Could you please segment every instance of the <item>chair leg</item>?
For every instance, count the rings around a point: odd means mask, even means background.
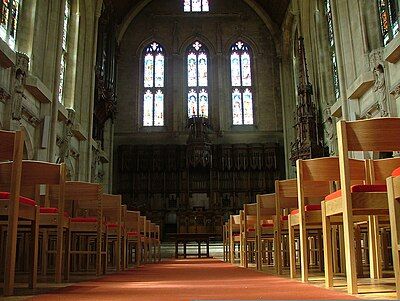
[[[324,200],[322,203],[321,201],[322,217],[323,242],[324,250],[324,256],[325,278],[325,287],[329,288],[334,286],[333,285],[333,279],[332,258],[332,252],[331,245],[332,247],[331,240],[332,242],[331,231],[330,218],[326,215],[325,204]]]
[[[68,228],[66,231],[66,236],[65,255],[64,274],[64,279],[65,281],[69,281],[70,274],[71,258],[71,235],[72,235],[70,230]]]
[[[280,223],[279,225],[277,224],[276,228],[274,232],[274,259],[275,269],[277,274],[280,275],[282,274],[282,267],[281,248],[281,232]],[[278,220],[277,219],[276,223],[279,223],[282,221]]]
[[[370,279],[382,279],[382,268],[380,255],[379,236],[379,223],[378,216],[368,216],[368,231],[369,247],[370,269]]]
[[[357,277],[363,277],[363,264],[362,257],[361,238],[361,230],[360,226],[356,225],[354,228],[355,249],[355,252],[357,260],[356,263]]]
[[[356,260],[354,244],[354,228],[352,212],[348,212],[344,211],[343,214],[343,221],[344,239],[344,243],[345,251],[344,249],[345,256],[347,285],[347,289],[349,294],[357,294],[358,290],[357,283]]]
[[[40,220],[39,206],[36,206],[35,211],[35,217],[33,222],[32,220],[31,231],[31,244],[30,273],[29,286],[31,289],[35,289],[37,285],[37,281],[38,259],[38,248],[39,242],[38,244],[39,236],[39,228]]]
[[[59,216],[58,218],[61,219],[57,227],[56,249],[55,276],[55,282],[57,283],[61,283],[62,281],[62,275],[63,255],[63,244],[64,240],[63,233],[62,217]]]
[[[300,220],[299,230],[300,232],[300,257],[301,263],[300,261],[301,272],[301,276],[302,282],[307,282],[308,280],[308,255],[307,257],[308,251],[308,246],[307,242],[308,242],[305,222],[304,220]]]
[[[290,214],[288,218],[289,244],[289,260],[290,272],[290,276],[291,278],[295,278],[296,276],[296,263],[295,246],[295,242],[294,227],[292,227],[291,222],[291,218]]]

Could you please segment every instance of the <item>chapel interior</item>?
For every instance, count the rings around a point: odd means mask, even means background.
[[[191,300],[356,299],[400,299],[400,0],[1,0],[0,5],[0,300],[12,300],[141,300]]]

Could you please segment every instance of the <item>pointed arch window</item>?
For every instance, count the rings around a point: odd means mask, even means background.
[[[144,73],[143,82],[143,126],[149,127],[153,126],[157,127],[164,126],[164,102],[165,94],[164,90],[165,84],[165,52],[163,47],[154,41],[144,49],[143,58]]]
[[[337,101],[340,97],[340,93],[339,76],[336,49],[335,40],[333,22],[332,9],[330,0],[325,0],[325,14],[327,19],[328,29],[329,48],[332,65],[333,84],[335,96]]]
[[[209,12],[209,0],[184,0],[184,12]]]
[[[254,125],[253,108],[253,96],[252,73],[252,57],[250,47],[246,44],[240,41],[239,41],[231,47],[230,61],[231,59],[231,75],[232,97],[233,123],[235,125]]]
[[[21,0],[0,0],[0,36],[14,51],[15,47],[19,15]]]
[[[71,11],[71,4],[70,0],[67,0],[65,3],[63,21],[62,42],[61,40],[62,46],[62,50],[60,66],[59,83],[58,99],[60,103],[64,104],[64,90],[66,74],[67,67],[68,51],[68,41],[70,29]]]
[[[380,20],[381,30],[383,41],[385,47],[399,32],[399,9],[397,0],[378,0],[378,8]]]
[[[188,117],[201,116],[208,117],[209,113],[209,103],[208,80],[208,49],[198,41],[197,41],[187,49],[187,61],[188,99]]]

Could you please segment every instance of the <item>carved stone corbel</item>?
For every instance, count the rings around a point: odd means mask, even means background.
[[[16,52],[16,64],[14,68],[13,74],[12,87],[11,92],[12,90],[12,97],[11,116],[13,120],[19,121],[22,117],[22,104],[24,97],[25,99],[24,89],[28,73],[29,63],[29,57],[22,53]]]

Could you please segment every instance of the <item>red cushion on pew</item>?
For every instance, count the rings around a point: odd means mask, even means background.
[[[40,213],[47,214],[55,214],[59,212],[58,208],[45,207],[41,207],[40,209]],[[69,213],[66,211],[64,211],[64,215],[65,217],[69,217]]]
[[[88,223],[97,222],[97,218],[85,217],[87,218],[83,217],[76,217],[74,218],[70,218],[71,223],[72,222],[74,222],[79,223],[77,222],[84,223]]]
[[[351,186],[351,191],[352,193],[365,192],[385,192],[388,190],[387,189],[386,185],[378,184],[380,185],[355,185]],[[339,190],[325,197],[325,200],[328,201],[332,200],[341,196],[341,190]]]
[[[254,232],[257,230],[254,228],[250,228],[249,227],[248,232]]]
[[[117,228],[118,226],[118,224],[114,223],[107,223],[107,227],[110,228]]]
[[[321,205],[319,204],[313,204],[309,205],[306,205],[305,207],[305,211],[308,212],[313,211],[317,211],[321,210]],[[299,209],[296,209],[291,212],[292,215],[298,214],[299,213]]]
[[[19,199],[20,203],[21,203],[32,206],[35,206],[36,204],[37,203],[33,200],[22,196],[21,195]],[[0,192],[0,200],[9,200],[10,196],[10,193],[8,192]]]
[[[286,216],[281,216],[281,221],[288,221],[288,215],[284,215]]]
[[[132,232],[128,232],[127,235],[130,236],[138,236],[138,232],[136,231],[130,231]]]
[[[400,176],[400,167],[399,167],[392,172],[392,176],[396,177],[399,176]]]

